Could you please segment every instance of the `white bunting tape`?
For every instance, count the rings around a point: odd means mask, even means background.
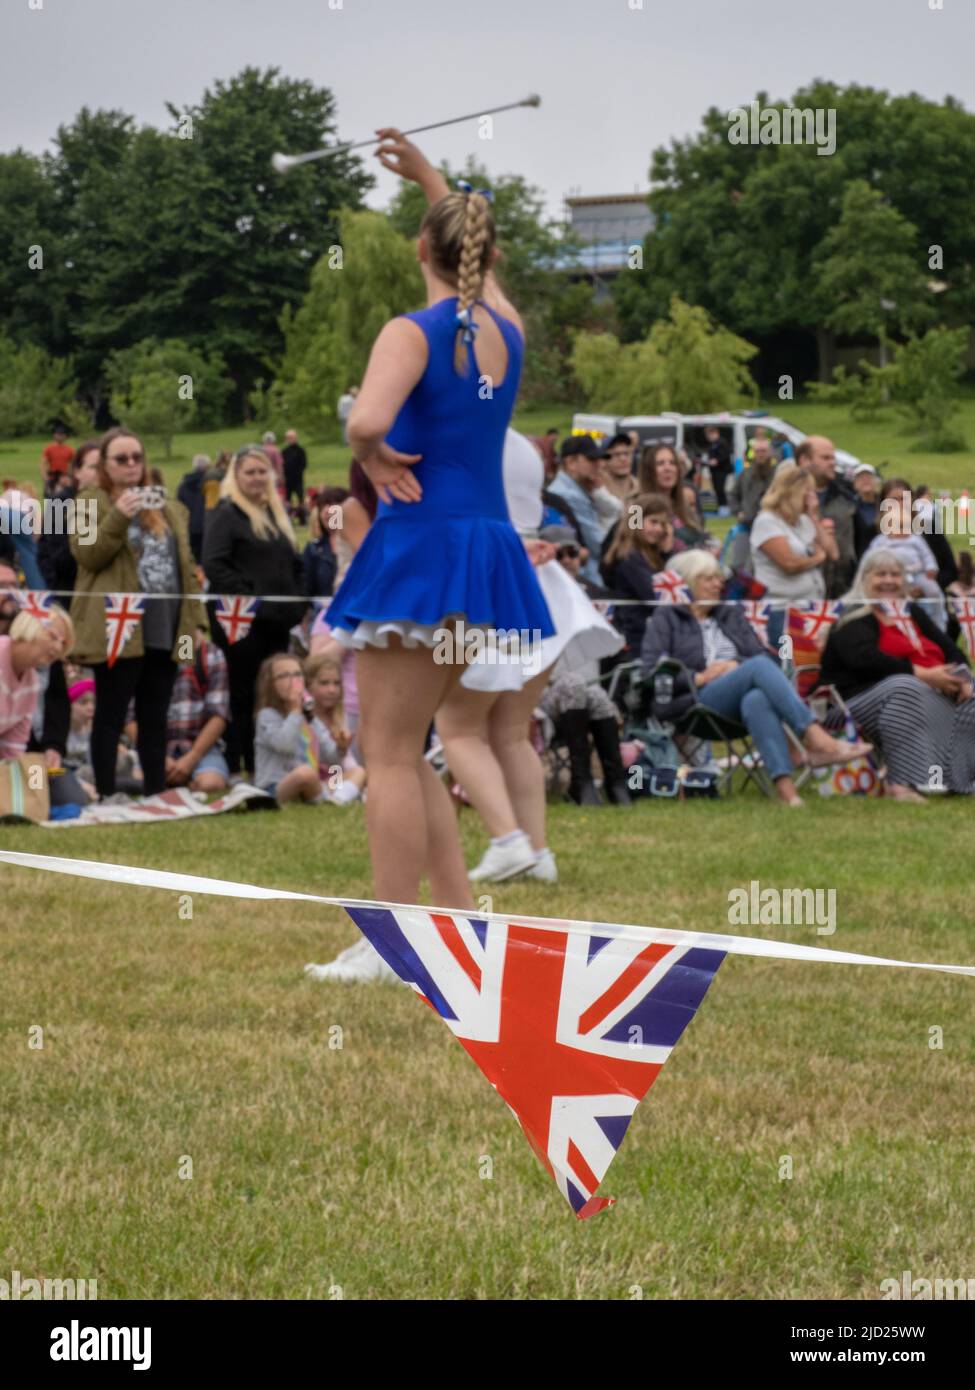
[[[903,961],[812,946],[747,937],[620,924],[527,916],[516,913],[488,913],[472,910],[461,914],[480,920],[519,925],[560,933],[593,932],[634,941],[665,942],[748,956],[803,961],[929,970],[975,977],[975,966]],[[154,888],[183,893],[195,893],[244,899],[305,901],[344,908],[406,910],[425,913],[438,910],[432,907],[317,895],[186,874],[61,857],[0,850],[0,860],[11,865],[132,886]]]

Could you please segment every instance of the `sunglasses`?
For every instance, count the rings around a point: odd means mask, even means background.
[[[107,461],[122,465],[124,465],[130,462],[140,464],[144,462],[144,455],[140,450],[132,453],[123,453],[107,456]]]
[[[264,446],[259,444],[250,444],[244,446],[236,451],[233,457],[233,461],[235,464],[250,455],[257,455],[270,465],[270,459],[265,450]]]
[[[580,553],[580,548],[577,544],[571,543],[560,547],[557,552],[557,558],[561,559],[562,557],[577,558]]]
[[[274,681],[281,681],[283,680],[292,681],[303,680],[302,672],[279,672],[274,677]]]

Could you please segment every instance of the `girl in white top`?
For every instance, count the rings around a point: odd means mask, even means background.
[[[755,578],[766,587],[768,599],[782,603],[816,602],[825,598],[824,562],[840,558],[831,521],[820,519],[818,498],[812,477],[793,462],[781,465],[764,497],[750,534],[752,567]]]

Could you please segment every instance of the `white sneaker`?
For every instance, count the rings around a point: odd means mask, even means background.
[[[537,857],[529,838],[524,832],[519,832],[517,838],[505,846],[489,845],[480,863],[468,873],[470,881],[479,881],[484,880],[498,882],[503,881],[531,869],[536,862]]]
[[[315,981],[328,981],[399,984],[403,983],[398,975],[392,970],[366,938],[362,937],[358,942],[340,953],[334,961],[323,965],[309,964],[303,969],[306,976]]]
[[[551,850],[547,848],[538,855],[532,868],[528,870],[528,877],[551,883],[558,882],[558,871],[555,857]]]

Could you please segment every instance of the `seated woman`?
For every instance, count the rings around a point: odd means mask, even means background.
[[[659,494],[639,493],[627,503],[626,512],[601,562],[602,577],[613,594],[628,600],[655,600],[656,594],[653,585],[653,576],[667,567],[671,554],[684,548],[675,540],[670,522],[668,500]],[[628,659],[635,659],[639,653],[644,631],[652,609],[639,602],[618,606],[614,621],[628,643]],[[631,518],[640,524],[629,525]]]
[[[22,610],[13,620],[7,634],[0,636],[0,761],[16,759],[27,751],[31,738],[32,727],[44,689],[43,672],[66,655],[74,642],[74,630],[67,612],[56,604],[51,606],[49,617],[43,619]],[[61,756],[55,749],[38,751],[38,759],[51,773],[61,767]]]
[[[851,743],[830,737],[794,692],[773,655],[753,632],[739,605],[720,603],[724,575],[714,555],[695,549],[674,557],[669,566],[683,577],[693,598],[691,604],[665,604],[658,607],[646,628],[640,656],[648,675],[663,657],[678,660],[692,676],[693,688],[676,685],[669,705],[655,705],[654,713],[666,720],[678,719],[695,704],[703,704],[720,716],[744,723],[756,745],[779,798],[790,806],[802,805],[793,780],[793,760],[782,724],[789,726],[805,746],[808,765],[816,767],[846,762],[865,755],[871,747],[866,743]]]
[[[763,498],[750,532],[751,566],[755,578],[765,586],[766,596],[774,604],[768,625],[768,640],[776,647],[784,627],[786,610],[789,605],[823,600],[826,596],[824,565],[827,560],[838,561],[839,551],[832,529],[832,522],[826,523],[819,517],[819,501],[814,479],[795,463],[785,463],[779,467]]]
[[[832,628],[824,651],[822,681],[835,687],[865,735],[877,741],[887,765],[886,793],[898,799],[922,803],[919,790],[943,790],[970,795],[975,789],[975,704],[972,681],[963,652],[939,629],[918,602],[908,601],[905,614],[884,609],[909,599],[910,574],[897,550],[869,549],[862,562],[851,590],[843,599],[844,612]]]

